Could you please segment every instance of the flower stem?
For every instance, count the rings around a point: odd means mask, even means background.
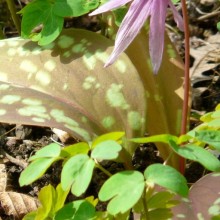
[[[187,11],[186,0],[181,0],[182,6],[182,11],[184,22],[185,43],[185,68],[184,87],[184,99],[183,106],[182,119],[181,130],[181,134],[185,134],[187,131],[188,120],[189,104],[189,94],[190,84],[189,71],[190,61],[190,57],[189,52],[190,54],[189,35],[189,27],[188,16]],[[180,158],[180,171],[183,175],[184,174],[185,168],[185,160],[184,158]]]

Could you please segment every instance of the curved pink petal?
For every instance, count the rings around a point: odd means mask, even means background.
[[[132,0],[111,0],[106,3],[102,5],[97,9],[88,15],[91,16],[96,15],[102,13],[115,9],[126,4]]]
[[[154,0],[152,3],[151,13],[150,26],[149,46],[150,51],[150,55],[153,67],[153,71],[156,75],[160,67],[162,60],[164,45],[164,39],[165,25],[166,13],[168,5],[169,0]]]
[[[151,4],[152,4],[151,0],[134,0],[131,5],[126,15],[121,24],[116,36],[115,45],[114,49],[110,57],[105,65],[105,67],[106,67],[112,64],[118,57],[129,45],[137,35],[144,24],[147,18],[150,14],[151,8]]]
[[[184,31],[184,28],[183,19],[173,4],[170,0],[169,1],[169,3],[168,3],[170,7],[172,10],[174,17],[174,19],[176,23],[178,28],[182,31]]]

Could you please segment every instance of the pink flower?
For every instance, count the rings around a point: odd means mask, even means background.
[[[149,41],[150,55],[152,63],[154,73],[157,73],[160,67],[162,60],[164,45],[164,39],[165,23],[167,7],[170,7],[174,15],[174,19],[178,26],[180,30],[183,30],[183,22],[182,18],[170,0],[110,0],[110,1],[101,6],[96,10],[91,13],[90,16],[95,15],[109,11],[115,9],[128,3],[132,1],[130,7],[121,24],[115,39],[115,45],[114,49],[105,66],[106,67],[110,65],[115,62],[118,57],[129,45],[137,35],[147,19],[150,15],[150,30]]]

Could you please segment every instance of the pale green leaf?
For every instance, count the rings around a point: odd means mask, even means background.
[[[175,169],[169,166],[160,164],[155,164],[148,166],[144,172],[144,175],[146,179],[147,183],[152,184],[156,184],[166,188],[172,191],[173,192],[185,197],[188,195],[188,189],[187,182],[184,176],[183,176]]]
[[[40,202],[42,206],[38,208],[37,213],[36,220],[45,219],[50,216],[53,212],[54,203],[56,202],[56,192],[53,186],[49,184],[41,189],[38,197]]]
[[[116,174],[110,177],[104,184],[99,192],[99,199],[102,201],[107,201],[111,199],[107,207],[108,212],[113,215],[115,215],[119,213],[124,213],[128,211],[130,209],[137,203],[141,196],[143,192],[145,183],[144,182],[144,178],[142,174],[140,172],[136,171],[124,171]]]
[[[69,159],[64,165],[61,175],[61,184],[64,191],[68,190],[71,186],[71,191],[74,195],[79,196],[86,191],[91,180],[95,163],[93,160],[88,157],[88,155],[80,154]]]
[[[218,119],[214,119],[209,122],[207,122],[207,125],[210,127],[216,128],[220,128],[220,118],[216,118]]]
[[[62,153],[64,153],[66,155],[70,156],[74,156],[78,154],[87,154],[89,152],[90,148],[88,144],[89,143],[84,142],[81,142],[74,144],[66,147],[62,149]]]
[[[179,139],[175,136],[168,134],[164,134],[160,135],[156,135],[148,137],[138,138],[134,138],[129,140],[136,143],[143,143],[158,142],[167,143],[168,145],[169,141],[173,140],[171,141],[177,142],[178,140]]]
[[[59,145],[55,143],[52,143],[44,147],[37,151],[35,155],[29,158],[29,161],[31,161],[41,158],[54,158],[59,157],[61,150],[61,149],[60,145]]]
[[[111,133],[104,134],[100,136],[97,137],[92,143],[92,149],[96,147],[98,144],[103,142],[104,141],[110,140],[117,141],[121,139],[125,134],[125,132],[109,132]]]
[[[213,171],[220,171],[220,161],[211,153],[203,148],[193,144],[189,144],[181,146],[179,146],[175,143],[171,141],[170,144],[170,145],[176,153],[185,158],[191,160],[196,161],[200,163],[207,169]]]
[[[20,176],[19,181],[20,186],[28,185],[32,183],[43,175],[46,171],[57,159],[55,158],[41,158],[34,160],[31,164],[30,163],[26,169],[22,172]]]
[[[54,212],[56,212],[63,207],[64,204],[69,193],[69,190],[64,191],[61,186],[61,184],[59,184],[56,188],[56,201],[53,201],[54,208]]]
[[[122,148],[120,144],[119,145],[116,141],[108,140],[106,141],[104,141],[96,145],[95,149],[92,150],[91,157],[98,160],[109,160],[116,159],[118,157],[119,153],[120,152]]]
[[[4,60],[4,65],[0,65],[0,91],[1,95],[0,102],[0,122],[34,125],[41,126],[55,127],[67,132],[72,136],[80,140],[91,141],[97,137],[108,132],[121,131],[125,131],[127,137],[142,136],[145,130],[146,104],[146,95],[143,83],[136,69],[133,64],[125,54],[121,55],[119,60],[107,68],[103,68],[104,64],[111,53],[113,42],[99,34],[85,30],[73,29],[63,30],[61,35],[54,42],[49,45],[42,47],[31,41],[18,38],[14,38],[1,41],[0,54],[0,60]],[[126,146],[126,149],[131,155],[135,149]],[[132,127],[138,120],[139,126]],[[134,90],[138,97],[134,96]],[[16,75],[14,72],[16,68]]]

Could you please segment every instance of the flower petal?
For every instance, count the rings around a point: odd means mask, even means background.
[[[126,4],[132,0],[111,0],[106,3],[102,5],[97,9],[88,15],[91,16],[96,15],[102,13],[115,9]]]
[[[166,14],[168,3],[169,0],[154,0],[152,3],[151,13],[150,26],[149,46],[150,51],[150,55],[153,67],[153,71],[156,75],[160,67],[162,61],[164,46],[164,40],[165,24]]]
[[[117,58],[129,45],[137,35],[144,24],[147,18],[150,14],[151,6],[151,0],[134,0],[131,5],[126,15],[121,24],[116,36],[115,45],[114,49],[110,57],[105,65],[105,67],[106,67],[112,64]]]
[[[169,3],[168,3],[173,13],[174,17],[174,19],[178,27],[181,31],[184,31],[184,28],[183,19],[173,4],[170,0],[169,1]]]

